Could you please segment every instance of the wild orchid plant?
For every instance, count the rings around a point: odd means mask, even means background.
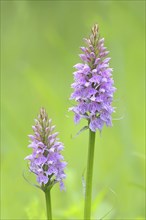
[[[106,58],[109,52],[104,46],[104,38],[101,38],[99,34],[99,29],[97,24],[95,24],[92,29],[92,32],[88,39],[84,39],[86,43],[87,47],[80,47],[84,54],[79,54],[82,62],[75,65],[76,71],[73,73],[74,77],[74,82],[71,86],[74,90],[71,95],[70,99],[74,99],[78,104],[68,109],[73,111],[75,115],[74,120],[76,124],[83,118],[87,119],[88,125],[84,127],[89,128],[89,146],[88,151],[87,170],[86,183],[85,198],[84,215],[84,219],[90,220],[91,216],[92,187],[93,165],[94,157],[95,135],[97,130],[101,131],[105,123],[108,126],[112,126],[112,120],[111,115],[114,110],[111,104],[113,100],[113,94],[116,90],[114,86],[113,87],[114,82],[112,78],[112,70],[109,65],[110,58]]]
[[[58,136],[58,132],[53,132],[54,128],[56,127],[51,124],[52,120],[48,118],[47,114],[44,108],[40,108],[40,114],[38,115],[38,119],[35,120],[35,126],[32,126],[33,132],[34,130],[34,135],[29,135],[30,140],[30,144],[28,147],[32,148],[33,151],[31,155],[27,156],[25,159],[29,160],[29,168],[31,172],[35,174],[37,178],[37,182],[39,183],[41,189],[44,191],[46,200],[47,215],[47,219],[51,220],[52,218],[51,201],[51,197],[50,193],[51,189],[55,183],[59,182],[60,184],[60,189],[62,190],[64,189],[64,185],[63,180],[66,176],[64,172],[64,168],[66,167],[66,163],[64,160],[63,155],[62,157],[61,152],[64,148],[63,144],[61,143],[57,137]]]
[[[76,70],[74,73],[74,82],[71,86],[74,90],[70,98],[75,100],[78,104],[68,109],[74,112],[75,115],[74,120],[77,124],[82,118],[86,119],[88,124],[84,127],[89,129],[89,142],[87,166],[87,170],[85,194],[84,219],[89,220],[91,219],[92,182],[95,141],[95,136],[97,129],[101,132],[104,125],[112,126],[112,119],[111,115],[114,111],[114,108],[112,107],[113,95],[116,89],[114,86],[114,82],[112,78],[112,68],[109,68],[109,64],[110,58],[106,58],[109,52],[104,45],[104,38],[101,38],[99,34],[99,29],[97,23],[92,27],[92,32],[88,39],[84,39],[86,43],[87,47],[80,47],[84,54],[79,54],[82,62],[75,65]],[[26,157],[25,159],[29,160],[29,168],[36,176],[41,189],[44,191],[46,200],[47,214],[47,219],[52,219],[51,202],[50,191],[54,184],[58,182],[60,183],[60,190],[64,189],[63,179],[66,177],[64,170],[66,163],[61,153],[64,147],[57,137],[58,133],[53,133],[55,126],[52,126],[51,121],[48,117],[44,108],[41,108],[40,113],[37,120],[35,120],[35,126],[33,126],[34,135],[29,135],[31,142],[29,146],[33,150],[32,154]]]

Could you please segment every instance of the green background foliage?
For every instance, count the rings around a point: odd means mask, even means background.
[[[28,172],[27,164],[24,157],[32,152],[27,148],[28,142],[27,135],[32,133],[31,127],[34,123],[34,119],[37,115],[41,106],[45,107],[53,122],[57,126],[56,130],[60,132],[60,139],[66,145],[63,153],[68,164],[66,171],[67,175],[65,192],[60,192],[58,184],[52,190],[53,217],[57,219],[82,219],[83,214],[83,195],[82,176],[85,174],[88,142],[88,131],[85,131],[75,138],[76,133],[87,123],[83,121],[78,125],[74,125],[72,113],[68,112],[68,108],[74,104],[68,99],[71,92],[70,85],[73,81],[73,65],[80,61],[78,56],[80,52],[79,47],[84,45],[82,38],[89,36],[91,26],[95,23],[99,23],[101,36],[105,36],[105,44],[110,51],[111,65],[114,69],[113,75],[117,89],[114,102],[117,111],[113,116],[113,128],[104,128],[101,135],[97,131],[93,186],[93,219],[126,219],[139,220],[145,218],[144,195],[144,101],[144,52],[144,38],[145,20],[144,1],[22,1],[3,1],[1,3],[1,76],[2,80],[1,89],[2,113],[1,168],[1,192],[2,196],[1,207],[1,219],[45,219],[45,203],[43,193],[38,189],[28,184],[23,177],[23,171],[28,179],[35,183],[35,179]]]

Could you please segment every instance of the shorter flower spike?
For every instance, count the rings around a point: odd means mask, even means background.
[[[104,45],[104,38],[100,38],[98,25],[96,23],[91,30],[91,34],[88,39],[84,39],[87,46],[85,47],[81,47],[83,54],[79,55],[82,61],[82,63],[75,64],[76,71],[73,73],[74,77],[74,82],[71,86],[74,90],[71,95],[70,99],[74,99],[78,104],[68,109],[75,113],[74,122],[78,123],[82,117],[88,120],[89,128],[95,133],[97,129],[101,131],[105,123],[108,127],[112,125],[112,120],[111,115],[114,110],[113,106],[112,108],[113,95],[116,89],[113,85],[114,83],[112,76],[112,70],[109,65],[110,58],[105,58],[109,52]]]
[[[58,132],[53,132],[55,126],[52,125],[52,120],[48,118],[47,114],[44,108],[40,108],[40,114],[38,115],[38,119],[35,120],[35,126],[32,126],[33,132],[34,130],[34,135],[29,135],[30,141],[31,142],[29,146],[28,147],[32,148],[33,151],[31,155],[28,155],[25,159],[29,160],[29,165],[30,171],[34,173],[37,177],[37,181],[41,186],[44,190],[44,186],[51,187],[56,183],[59,182],[60,184],[60,190],[64,189],[64,185],[63,181],[66,177],[64,170],[67,164],[64,160],[64,159],[60,152],[64,149],[64,147],[57,137],[58,136]]]

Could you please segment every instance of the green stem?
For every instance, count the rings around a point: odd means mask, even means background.
[[[88,219],[89,220],[90,220],[91,214],[91,208],[92,192],[92,182],[93,170],[94,154],[95,138],[95,132],[92,132],[89,128],[89,144],[88,153],[87,168],[86,185],[85,197],[84,214],[84,220]]]
[[[47,220],[52,220],[52,213],[51,204],[51,200],[50,189],[48,190],[46,190],[45,193],[46,204],[47,216]]]

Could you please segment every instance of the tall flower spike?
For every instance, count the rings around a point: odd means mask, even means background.
[[[27,156],[25,159],[29,160],[30,171],[37,175],[37,181],[41,186],[44,190],[46,186],[51,188],[55,183],[59,182],[60,184],[60,190],[64,189],[64,187],[63,180],[66,176],[64,172],[64,168],[66,167],[66,162],[65,162],[63,157],[60,152],[64,147],[57,137],[58,133],[53,133],[53,129],[56,127],[51,125],[52,120],[48,118],[47,114],[44,108],[40,108],[40,113],[37,120],[35,120],[35,126],[32,126],[33,132],[34,130],[34,135],[29,135],[30,141],[31,142],[29,146],[28,147],[32,148],[33,151],[31,155]]]
[[[68,109],[75,113],[74,122],[78,123],[82,117],[83,118],[87,119],[89,124],[89,128],[95,133],[97,129],[101,131],[104,124],[108,126],[112,126],[112,122],[111,115],[114,109],[111,105],[113,100],[113,93],[115,92],[116,88],[113,86],[114,82],[112,78],[112,68],[109,68],[109,64],[110,58],[106,58],[109,52],[104,45],[104,38],[100,38],[98,25],[96,24],[92,27],[92,32],[89,39],[84,39],[86,43],[87,47],[81,47],[83,54],[79,55],[83,63],[79,63],[74,66],[78,70],[73,73],[74,77],[74,83],[70,86],[75,90],[71,95],[70,99],[77,101],[77,105]]]

